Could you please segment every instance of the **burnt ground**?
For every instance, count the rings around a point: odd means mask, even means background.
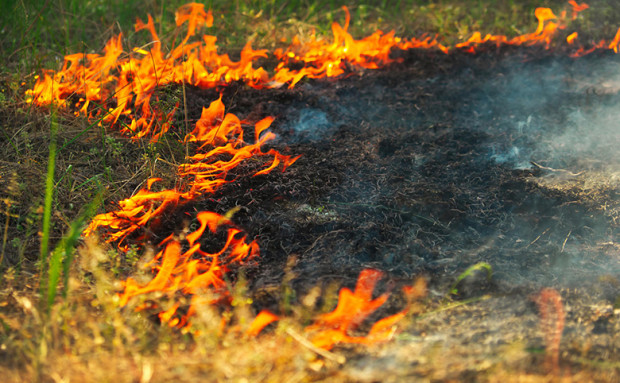
[[[261,245],[261,259],[246,270],[257,307],[279,311],[286,264],[292,265],[287,276],[296,297],[303,297],[312,286],[334,283],[353,286],[360,270],[371,267],[385,271],[387,276],[378,289],[395,291],[422,275],[429,281],[428,313],[413,317],[394,341],[369,354],[348,351],[349,361],[338,373],[356,381],[406,380],[410,378],[477,380],[494,374],[500,365],[507,372],[544,373],[544,342],[534,297],[544,286],[557,289],[563,297],[566,320],[559,363],[564,374],[588,372],[588,378],[614,382],[620,369],[620,284],[619,201],[620,181],[620,83],[619,56],[603,53],[577,59],[532,48],[508,48],[479,54],[418,52],[401,53],[403,61],[381,70],[361,72],[341,79],[308,80],[293,89],[254,90],[238,83],[222,89],[226,110],[252,122],[269,115],[277,118],[271,128],[279,137],[270,145],[286,153],[302,156],[287,172],[240,179],[214,195],[189,207],[193,210],[211,210],[223,213],[237,205],[242,207],[233,220]],[[188,115],[193,119],[219,95],[215,90],[187,89]],[[474,273],[456,286],[456,294],[449,293],[461,272],[480,262],[491,264],[493,275],[489,281],[484,273]],[[380,315],[398,310],[397,302]]]

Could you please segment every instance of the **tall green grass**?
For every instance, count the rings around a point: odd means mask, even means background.
[[[101,192],[88,204],[82,213],[71,223],[68,233],[62,238],[53,251],[49,253],[50,235],[52,228],[51,217],[52,217],[54,194],[56,182],[54,181],[57,151],[57,136],[59,128],[57,108],[52,104],[50,119],[50,133],[49,152],[45,185],[45,196],[43,212],[40,252],[40,283],[41,295],[46,297],[45,301],[48,313],[57,295],[57,288],[61,275],[64,275],[64,284],[63,295],[66,296],[68,285],[69,271],[73,256],[75,247],[83,229],[85,222],[93,216],[101,202]]]
[[[48,281],[47,285],[46,302],[48,310],[52,306],[57,295],[58,284],[62,273],[63,279],[63,287],[62,296],[66,299],[68,290],[70,269],[77,244],[85,225],[93,217],[101,203],[103,194],[101,188],[95,198],[90,202],[79,216],[72,222],[68,232],[61,240],[50,255],[47,273],[47,277]]]
[[[42,229],[40,251],[40,274],[42,277],[45,273],[45,268],[49,251],[49,246],[51,227],[52,205],[54,194],[54,178],[56,162],[56,157],[58,125],[58,117],[56,108],[53,104],[51,108],[50,125],[50,133],[49,152],[47,168],[47,172],[45,180],[45,195],[42,222]]]

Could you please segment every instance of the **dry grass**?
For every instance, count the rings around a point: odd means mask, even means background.
[[[5,285],[0,294],[0,305],[3,309],[0,318],[2,324],[0,354],[5,362],[0,365],[4,382],[38,381],[156,382],[173,381],[280,381],[304,381],[314,374],[337,371],[339,365],[334,354],[320,350],[327,358],[320,356],[314,348],[301,343],[290,335],[303,333],[299,315],[281,321],[275,329],[257,339],[244,337],[243,330],[253,318],[248,304],[238,304],[230,311],[223,312],[216,307],[206,307],[194,319],[194,328],[202,333],[191,336],[157,323],[146,314],[135,312],[136,302],[124,308],[119,307],[117,292],[119,288],[118,278],[111,270],[109,251],[93,240],[88,240],[79,250],[79,265],[73,267],[67,299],[59,299],[48,314],[37,302],[36,277],[32,275],[28,281],[14,279],[14,270],[9,270],[4,276]],[[222,315],[230,318],[231,325],[221,326]],[[239,294],[236,299],[240,302],[248,300]],[[166,298],[159,296],[162,305],[166,305]],[[303,316],[314,315],[307,312]]]

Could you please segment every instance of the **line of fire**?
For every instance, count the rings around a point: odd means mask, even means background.
[[[155,143],[175,132],[186,149],[186,157],[174,166],[175,174],[154,174],[134,195],[109,203],[107,211],[94,217],[82,235],[99,237],[122,252],[137,251],[150,259],[143,262],[150,278],[130,276],[123,281],[118,304],[155,314],[159,322],[189,334],[197,334],[192,318],[206,306],[231,307],[231,286],[241,272],[259,288],[265,279],[277,280],[284,269],[298,266],[296,274],[316,282],[325,273],[347,270],[357,277],[340,290],[336,308],[316,318],[305,328],[311,345],[327,351],[340,344],[370,344],[392,340],[402,319],[416,310],[416,302],[433,291],[421,275],[475,265],[455,281],[450,292],[457,295],[491,283],[491,265],[495,277],[533,261],[496,261],[491,254],[503,249],[507,260],[522,254],[543,254],[542,242],[559,241],[558,255],[577,251],[589,229],[603,221],[591,218],[590,224],[569,229],[563,215],[537,216],[531,209],[544,209],[542,199],[557,212],[578,208],[560,197],[563,185],[593,182],[577,170],[562,170],[574,157],[548,162],[540,160],[567,137],[560,131],[549,141],[528,132],[549,122],[530,112],[540,106],[532,98],[545,82],[544,92],[557,85],[580,92],[587,88],[580,72],[569,85],[544,66],[560,54],[560,63],[576,72],[581,68],[599,68],[599,60],[616,60],[620,39],[620,29],[606,41],[585,42],[567,26],[589,7],[571,0],[563,11],[535,8],[536,30],[513,37],[476,33],[454,46],[443,45],[439,35],[405,39],[381,30],[359,40],[349,34],[350,14],[343,8],[344,23],[333,22],[331,39],[296,36],[286,49],[254,49],[249,41],[234,58],[218,51],[217,37],[204,33],[215,25],[212,12],[196,2],[179,7],[175,24],[186,33],[170,50],[163,47],[152,16],[137,20],[134,31],[150,35],[150,45],[125,48],[121,34],[110,39],[101,53],[76,53],[65,56],[61,70],[45,70],[27,93],[27,102],[44,108],[52,105],[105,126],[130,141]],[[436,67],[447,67],[456,61],[471,63],[469,69],[445,70],[463,83],[444,92],[447,101],[434,114],[451,113],[475,125],[491,124],[499,113],[511,117],[514,127],[487,133],[484,126],[448,128],[440,123],[430,122],[422,106],[432,89],[449,86]],[[489,100],[518,92],[472,83],[485,71],[507,89],[531,80],[532,92],[523,92],[529,111],[512,110],[508,102],[501,108]],[[286,315],[270,298],[255,298],[256,319],[243,332],[255,338]],[[332,191],[316,198],[309,190],[295,190],[295,177],[310,177]],[[159,108],[171,87],[183,87],[184,99],[168,111]],[[268,208],[295,210],[296,217],[270,218],[259,210]],[[512,64],[531,77],[523,81],[515,69],[506,70],[501,78],[492,73]],[[442,179],[447,186],[439,192],[424,188],[430,181]],[[496,208],[516,215],[511,224],[501,223]],[[413,126],[416,121],[428,131],[397,131],[395,127]],[[467,252],[451,250],[459,240],[471,244]],[[571,121],[591,122],[591,117],[570,114]],[[309,224],[298,217],[312,220],[312,238],[303,237]],[[331,251],[327,243],[346,243],[350,244]],[[484,68],[484,58],[495,57],[493,67]],[[438,166],[440,156],[458,165]],[[235,328],[222,315],[222,328]],[[373,118],[386,127],[373,130]],[[606,89],[620,89],[610,78]],[[272,106],[275,100],[283,99],[286,107]],[[173,304],[160,305],[159,298],[166,297]],[[458,180],[475,185],[466,191]],[[397,106],[381,108],[382,99]],[[407,228],[396,235],[390,227]],[[520,208],[524,200],[536,207]],[[542,58],[532,57],[532,52],[542,52]],[[307,169],[317,169],[316,173],[303,175]],[[607,236],[618,231],[608,226]],[[247,95],[237,103],[237,93]],[[257,100],[258,110],[247,100]],[[423,89],[415,96],[410,89]],[[600,97],[597,90],[587,97]],[[188,112],[190,102],[196,111]]]

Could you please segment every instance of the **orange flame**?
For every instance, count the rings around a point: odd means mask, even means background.
[[[186,140],[201,143],[197,153],[189,158],[187,163],[181,164],[177,171],[180,179],[186,179],[187,189],[150,190],[161,178],[152,178],[147,181],[147,188],[118,203],[120,210],[95,216],[83,235],[89,235],[104,228],[102,235],[109,242],[115,242],[124,249],[127,236],[145,228],[151,220],[162,215],[167,209],[216,191],[219,186],[232,181],[226,179],[228,173],[248,159],[263,156],[272,157],[262,170],[256,171],[255,176],[268,173],[281,164],[283,170],[296,161],[297,157],[286,156],[272,149],[264,153],[260,147],[276,136],[267,130],[274,119],[266,118],[255,124],[254,144],[245,142],[241,122],[235,115],[225,113],[225,108],[220,98],[205,108],[193,131],[187,135]],[[124,290],[120,297],[120,304],[124,307],[133,297],[157,291],[172,295],[178,292],[194,296],[202,291],[210,289],[221,290],[224,286],[224,276],[231,264],[242,264],[246,260],[259,254],[257,242],[246,243],[246,238],[239,229],[229,228],[226,242],[221,251],[212,254],[202,251],[198,242],[207,228],[214,234],[221,225],[233,225],[228,218],[212,212],[202,212],[196,215],[201,227],[185,236],[189,248],[184,252],[180,240],[170,236],[159,245],[164,247],[150,263],[155,276],[151,281],[143,285],[130,278],[123,283]],[[178,314],[178,304],[159,314],[160,321],[172,327],[191,329],[191,317],[203,302],[192,298],[192,302],[185,315]],[[252,331],[260,331],[256,326]]]
[[[608,49],[612,50],[616,53],[618,53],[618,49],[620,45],[620,27],[617,31],[615,36],[608,46]]]
[[[252,322],[249,327],[246,331],[246,336],[255,337],[268,325],[279,319],[279,317],[272,313],[266,310],[262,310]]]
[[[189,3],[180,7],[175,14],[175,21],[177,26],[182,26],[187,20],[188,24],[188,29],[186,39],[194,35],[196,27],[200,25],[204,25],[207,27],[211,27],[213,23],[213,17],[211,11],[205,12],[203,4],[195,3]]]
[[[130,278],[123,282],[124,291],[120,296],[120,306],[126,305],[131,298],[156,291],[166,293],[171,296],[178,292],[191,296],[211,289],[220,290],[225,287],[224,276],[228,271],[229,266],[233,264],[242,264],[249,259],[258,255],[258,244],[254,241],[248,243],[244,234],[239,229],[232,227],[227,228],[227,239],[221,250],[215,253],[208,253],[202,250],[200,243],[195,243],[207,228],[215,234],[219,227],[233,225],[228,218],[212,212],[201,212],[196,216],[201,225],[196,231],[187,235],[185,239],[190,247],[184,252],[180,240],[170,237],[164,241],[165,248],[158,253],[150,263],[155,275],[153,279],[144,285]],[[158,314],[162,323],[167,323],[172,327],[187,328],[191,327],[189,316],[196,310],[194,299],[189,308],[188,315],[180,319],[175,317],[179,305],[174,305],[169,309]]]
[[[385,303],[388,298],[388,294],[384,294],[373,300],[372,295],[375,285],[382,275],[381,271],[370,269],[365,269],[359,275],[356,288],[354,292],[346,288],[340,289],[338,306],[332,312],[319,316],[312,325],[306,327],[306,331],[312,333],[311,340],[315,346],[328,350],[339,343],[360,344],[371,344],[390,340],[394,334],[396,325],[407,313],[407,309],[375,322],[366,336],[352,336],[348,334],[356,329],[363,321]],[[246,332],[247,336],[257,336],[265,326],[279,319],[279,317],[263,309],[254,320]],[[413,300],[425,294],[425,287],[418,282],[416,286],[407,286],[403,289]]]
[[[254,175],[266,174],[282,163],[282,172],[299,158],[284,155],[272,149],[264,153],[261,149],[262,145],[276,136],[270,132],[265,132],[274,119],[268,117],[255,124],[255,143],[249,144],[243,140],[243,131],[240,120],[232,114],[226,114],[221,98],[211,103],[209,108],[203,109],[202,117],[197,123],[195,129],[187,136],[186,140],[203,142],[202,149],[211,145],[219,145],[205,152],[197,153],[189,158],[189,162],[179,165],[177,173],[181,179],[187,179],[188,190],[172,189],[155,192],[150,190],[152,186],[159,178],[147,180],[147,189],[141,190],[133,196],[119,202],[119,210],[95,216],[83,234],[87,236],[99,229],[106,229],[102,234],[108,242],[116,242],[122,245],[127,236],[144,227],[155,217],[159,216],[169,208],[214,192],[221,186],[232,181],[226,179],[227,174],[246,160],[262,156],[272,157],[271,163],[261,170],[257,171]],[[221,154],[229,154],[228,159],[222,159]]]
[[[573,33],[568,36],[567,36],[566,40],[568,44],[573,44],[577,38],[578,37],[578,33],[577,32],[573,32]]]
[[[473,53],[476,46],[489,42],[494,42],[497,46],[504,45],[532,45],[544,43],[547,48],[549,47],[553,38],[559,29],[564,29],[566,26],[566,12],[562,12],[561,17],[558,18],[551,9],[540,7],[535,9],[535,16],[538,21],[537,29],[532,33],[525,34],[509,39],[503,35],[492,35],[488,34],[482,39],[480,32],[476,32],[465,42],[454,45],[457,48],[466,48]],[[573,12],[572,19],[576,18],[578,13],[588,8],[587,4],[578,5],[572,0]]]
[[[151,131],[155,114],[151,105],[151,99],[156,88],[172,83],[184,83],[204,87],[212,87],[219,84],[242,80],[253,86],[266,83],[269,78],[265,70],[252,68],[253,61],[260,57],[266,57],[266,50],[253,50],[249,42],[242,51],[239,62],[232,61],[227,54],[217,55],[216,37],[204,35],[203,41],[188,43],[199,25],[212,26],[213,18],[210,11],[206,13],[202,4],[193,3],[180,7],[176,14],[177,25],[188,23],[187,33],[181,44],[174,48],[167,56],[161,52],[161,43],[150,15],[146,24],[138,18],[135,27],[136,31],[148,30],[153,42],[148,51],[142,48],[134,48],[131,54],[124,54],[121,43],[122,33],[110,40],[104,49],[104,55],[94,54],[76,54],[66,56],[64,66],[59,72],[48,71],[38,80],[33,89],[26,92],[27,101],[40,105],[56,104],[65,108],[67,99],[73,95],[83,95],[79,112],[90,117],[99,117],[112,125],[124,116],[127,121],[121,131],[137,139],[143,137]],[[104,105],[116,105],[106,109]]]
[[[369,344],[388,340],[392,338],[394,325],[406,315],[406,310],[385,318],[375,323],[369,332],[365,337],[352,336],[348,334],[354,330],[371,314],[384,304],[388,298],[388,294],[384,294],[372,300],[372,293],[377,282],[383,276],[379,270],[367,269],[361,272],[354,292],[346,288],[340,289],[338,306],[332,312],[319,316],[313,325],[307,327],[306,331],[315,332],[311,338],[314,345],[321,348],[328,349],[339,343],[348,343]]]
[[[183,83],[205,88],[237,81],[242,81],[255,88],[278,86],[288,83],[291,88],[303,78],[335,77],[350,72],[350,67],[375,69],[394,62],[389,53],[394,49],[437,49],[448,54],[449,48],[430,38],[406,40],[395,36],[394,32],[384,33],[380,30],[365,38],[356,41],[348,32],[350,15],[346,6],[344,27],[334,21],[332,25],[333,39],[332,43],[313,37],[303,44],[298,37],[293,38],[292,44],[287,49],[276,49],[273,54],[279,61],[271,76],[263,67],[253,68],[257,59],[268,57],[268,50],[253,50],[249,41],[241,52],[239,61],[232,61],[227,54],[217,54],[217,37],[203,34],[200,40],[189,42],[201,26],[210,27],[214,23],[211,11],[205,12],[203,4],[191,3],[179,8],[176,14],[176,26],[187,24],[186,34],[182,42],[167,54],[162,53],[160,39],[156,32],[153,19],[149,15],[146,23],[138,19],[135,26],[136,31],[146,30],[150,33],[152,43],[147,47],[133,48],[130,54],[123,51],[120,34],[108,41],[103,54],[75,54],[66,56],[63,68],[56,73],[48,70],[27,93],[27,101],[40,105],[56,104],[68,108],[67,99],[75,94],[80,99],[75,105],[76,113],[101,118],[108,123],[122,122],[121,132],[137,139],[149,134],[155,141],[168,127],[164,128],[159,134],[154,133],[153,121],[160,117],[151,105],[151,100],[157,87],[172,83]],[[490,42],[498,45],[526,45],[543,44],[548,47],[558,30],[566,28],[567,22],[589,7],[570,0],[571,14],[563,10],[558,17],[548,8],[536,8],[535,13],[538,23],[536,31],[511,38],[501,35],[484,35],[476,31],[467,41],[457,44],[453,48],[474,52],[478,45]],[[618,38],[610,43],[602,42],[592,49],[612,49],[617,52]],[[590,52],[583,48],[577,56]]]
[[[291,88],[304,77],[312,78],[333,77],[343,74],[346,70],[346,63],[367,69],[375,69],[393,62],[389,56],[392,49],[430,48],[435,47],[447,51],[445,47],[441,46],[437,41],[428,39],[422,40],[413,39],[409,41],[394,36],[394,31],[385,34],[379,30],[367,37],[357,41],[347,32],[350,21],[350,14],[347,7],[342,7],[346,15],[344,27],[336,22],[332,23],[332,32],[335,40],[331,44],[323,40],[317,40],[313,35],[309,42],[302,44],[297,36],[286,50],[278,49],[274,51],[274,55],[280,60],[273,79],[277,83],[286,83],[290,81]],[[287,67],[294,63],[304,63],[304,68],[297,70],[292,70]]]
[[[572,12],[571,19],[574,20],[576,19],[579,13],[589,8],[589,5],[585,3],[579,4],[575,1],[574,0],[570,0],[567,2],[571,5],[572,9]]]
[[[575,52],[571,54],[571,57],[581,57],[589,54],[597,50],[606,49],[615,51],[613,52],[618,54],[618,50],[620,43],[620,29],[619,27],[614,38],[611,42],[604,40],[600,41],[593,46],[589,48],[581,47]]]

